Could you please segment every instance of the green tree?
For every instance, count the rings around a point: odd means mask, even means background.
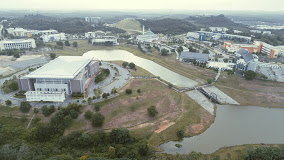
[[[125,90],[126,94],[132,94],[132,90],[131,89],[127,89]]]
[[[183,51],[183,47],[181,46],[180,45],[177,49],[177,51],[179,54]]]
[[[55,43],[57,44],[55,45],[59,46],[63,46],[64,45],[63,42],[59,41]]]
[[[56,54],[54,53],[50,53],[50,55],[49,53],[50,57],[52,60],[56,58]]]
[[[20,111],[24,113],[28,113],[30,110],[31,106],[29,102],[25,101],[26,102],[21,102],[20,107]]]
[[[6,100],[5,103],[7,106],[11,106],[12,104],[13,103],[9,100]]]
[[[13,56],[16,58],[20,58],[20,54],[19,53],[15,53]]]
[[[149,116],[153,117],[157,115],[158,113],[157,108],[156,110],[156,106],[150,106],[147,110],[147,111],[149,115]]]
[[[110,134],[110,140],[115,143],[118,144],[123,144],[128,142],[131,141],[131,137],[128,129],[124,128],[120,128],[118,129],[112,129],[111,133]]]
[[[254,71],[248,70],[250,71],[246,71],[244,74],[245,79],[247,80],[251,80],[256,78],[256,73]]]
[[[74,119],[76,119],[78,117],[78,113],[75,109],[71,109],[70,114],[70,116]]]
[[[184,131],[182,130],[178,130],[176,133],[177,137],[180,139],[184,138]]]
[[[209,50],[207,48],[205,49],[204,49],[202,53],[209,54]]]
[[[77,48],[78,47],[78,43],[77,42],[73,42],[73,47]]]
[[[123,62],[122,65],[125,69],[128,65],[128,62]]]
[[[91,121],[92,121],[92,125],[95,127],[101,127],[103,125],[105,117],[100,113],[99,112],[95,112],[97,113],[93,114]]]
[[[167,50],[163,48],[161,51],[161,55],[163,56],[167,56],[168,54],[168,50]]]
[[[109,158],[113,159],[114,157],[115,159],[115,148],[111,146],[108,148],[108,154]]]
[[[141,93],[141,89],[139,89],[138,88],[137,93]]]
[[[86,111],[84,115],[85,119],[89,119],[88,120],[92,118],[93,112],[92,113],[89,109],[88,111]]]
[[[100,111],[100,107],[101,109],[100,105],[95,105],[94,108],[96,112]]]
[[[70,44],[68,40],[67,40],[64,42],[65,46],[70,46]]]
[[[130,63],[129,64],[130,69],[135,69],[136,65],[132,62]]]

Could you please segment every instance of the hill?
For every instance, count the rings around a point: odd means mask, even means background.
[[[190,16],[186,18],[185,19],[195,24],[208,27],[226,27],[231,29],[236,28],[245,28],[247,27],[243,24],[233,22],[233,21],[221,14],[222,15],[214,16]]]
[[[142,31],[141,23],[139,21],[130,19],[124,19],[126,20],[122,20],[115,24],[114,26],[120,29],[122,29],[128,32],[138,31]]]
[[[191,31],[195,31],[198,30],[198,27],[197,27],[191,23],[185,20],[179,19],[163,18],[165,19],[152,20],[154,19],[142,21],[144,20],[139,20],[141,24],[145,26],[146,28],[150,28],[154,33],[171,34],[174,35],[183,34]]]

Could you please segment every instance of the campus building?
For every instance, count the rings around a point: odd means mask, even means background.
[[[272,58],[277,58],[279,54],[280,55],[284,55],[284,46],[273,46],[264,42],[259,41],[255,41],[254,44],[260,46],[261,48],[261,53],[265,54],[269,57]]]
[[[92,44],[95,45],[119,45],[118,40],[118,38],[114,36],[104,36],[100,37],[97,37],[93,39],[92,40]]]
[[[85,17],[85,21],[91,23],[98,24],[102,22],[102,21],[101,17]]]
[[[241,48],[245,49],[249,51],[249,53],[260,53],[261,51],[261,47],[260,45],[246,44],[235,44],[228,42],[224,42],[224,48],[228,50],[229,53],[233,53],[240,49]]]
[[[36,48],[35,40],[33,39],[14,39],[12,40],[6,40],[0,41],[0,50],[17,49],[25,49]]]
[[[32,37],[34,35],[47,35],[59,33],[58,32],[57,30],[29,30],[22,28],[9,28],[8,27],[7,32],[10,34],[16,37]]]
[[[45,34],[40,37],[43,39],[43,42],[50,42],[59,41],[63,41],[67,40],[67,38],[65,34],[66,33],[60,33],[56,34]]]
[[[228,28],[224,27],[209,27],[209,29],[213,32],[225,32],[229,30]]]
[[[248,50],[241,48],[236,52],[235,53],[235,60],[234,58],[236,65],[236,69],[240,71],[247,71],[247,70],[249,63],[256,62],[258,62],[258,56],[250,53],[249,52]]]
[[[143,27],[143,33],[142,35],[138,35],[136,38],[137,42],[140,43],[150,43],[159,39],[159,37],[150,30],[150,27],[147,32],[144,32],[144,25]]]
[[[93,60],[89,58],[77,56],[59,56],[59,57],[27,75],[23,76],[18,79],[18,86],[21,91],[26,91],[26,97],[27,101],[49,101],[62,102],[65,100],[65,96],[72,93],[77,92],[83,93],[85,89],[86,85],[90,79],[98,73],[99,69],[99,62]]]
[[[180,59],[178,60],[185,62],[193,62],[195,61],[199,63],[206,63],[209,59],[209,54],[198,53],[190,52],[181,52]]]

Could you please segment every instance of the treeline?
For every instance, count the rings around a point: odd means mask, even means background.
[[[27,15],[21,18],[13,19],[12,23],[10,27],[19,27],[27,29],[42,30],[56,29],[58,32],[62,32],[70,34],[76,34],[88,32],[96,30],[110,31],[114,33],[124,33],[125,31],[116,28],[103,26],[104,25],[93,27],[91,23],[86,22],[83,18],[58,18],[40,15]]]
[[[151,151],[148,146],[147,142],[143,139],[138,139],[132,136],[128,130],[124,128],[112,129],[109,133],[102,131],[97,131],[94,133],[84,133],[81,131],[72,132],[64,136],[65,129],[70,126],[73,122],[81,113],[81,109],[82,105],[79,105],[75,104],[70,104],[64,108],[59,107],[58,110],[51,119],[49,123],[45,124],[39,123],[40,118],[35,118],[31,124],[32,128],[28,130],[25,127],[27,122],[26,118],[0,117],[0,159],[5,159],[14,160],[18,159],[27,160],[40,160],[45,159],[54,160],[65,159],[63,160],[84,159],[88,160],[101,159],[99,160],[108,159],[116,159],[121,158],[126,159],[146,159],[151,156]],[[55,107],[51,106],[42,110],[48,115],[49,115],[55,111]]]
[[[198,27],[197,27],[191,23],[184,20],[178,19],[164,18],[166,19],[152,20],[154,19],[148,20],[139,20],[141,24],[145,26],[146,28],[150,28],[154,33],[171,34],[174,35],[183,34],[191,31],[195,31],[198,30]]]
[[[187,20],[192,21],[193,23],[206,26],[209,27],[220,27],[237,28],[246,28],[246,26],[242,24],[233,22],[233,21],[221,14],[222,15],[214,16],[190,16],[184,19]]]

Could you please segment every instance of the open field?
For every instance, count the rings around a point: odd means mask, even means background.
[[[130,33],[133,33],[135,31],[142,31],[141,23],[138,21],[137,20],[125,19],[126,20],[122,20],[115,24],[113,25],[116,27],[120,29],[122,29]]]
[[[237,75],[227,75],[227,73],[223,71],[216,84],[214,85],[217,87],[222,91],[237,101],[242,105],[250,105],[268,107],[284,107],[284,83],[271,81],[252,80],[250,81],[246,80],[242,77]]]
[[[149,143],[151,147],[158,150],[157,146],[163,142],[176,139],[176,130],[184,130],[187,136],[192,136],[205,130],[213,121],[213,116],[206,111],[190,98],[187,95],[178,93],[170,89],[156,80],[132,80],[131,82],[119,91],[120,95],[114,98],[94,104],[102,107],[100,111],[105,117],[105,121],[102,128],[96,128],[92,126],[90,121],[83,122],[84,118],[83,113],[78,117],[70,128],[65,131],[65,134],[75,130],[82,130],[86,132],[93,132],[102,129],[108,131],[114,128],[126,128],[130,129],[133,135],[142,138],[149,138]],[[147,112],[147,108],[152,105],[155,105],[159,113],[156,117],[150,117]],[[85,112],[88,110],[94,111],[93,106],[95,105],[88,105],[81,111]],[[131,95],[126,94],[123,90],[131,88],[133,92]],[[141,93],[136,93],[137,89],[141,89]]]

